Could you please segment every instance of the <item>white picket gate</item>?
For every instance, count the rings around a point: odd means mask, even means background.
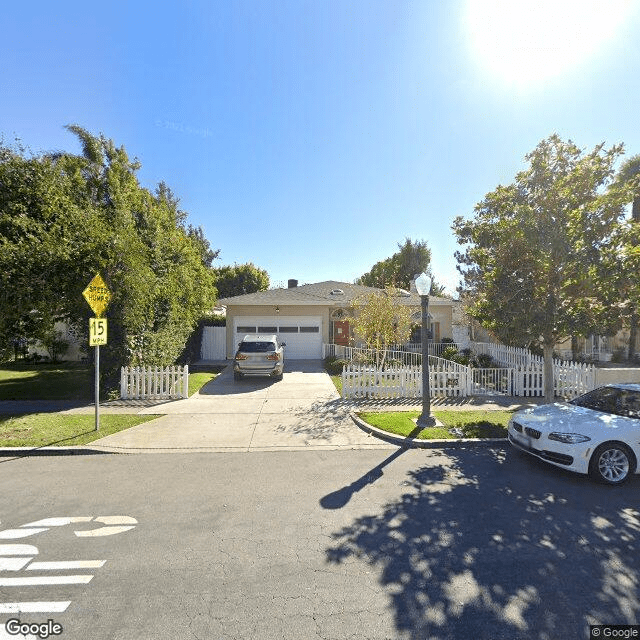
[[[157,367],[121,367],[121,399],[159,399],[188,398],[188,365],[183,366]]]

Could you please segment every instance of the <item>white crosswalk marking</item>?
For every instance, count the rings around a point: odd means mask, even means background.
[[[22,528],[20,529],[11,529],[0,531],[0,539],[14,539],[23,538],[43,532],[48,530],[48,528]]]
[[[67,576],[41,576],[10,578],[0,577],[0,587],[34,586],[43,585],[76,584],[87,584],[95,576],[91,575],[69,575]]]
[[[26,544],[0,543],[0,587],[31,587],[61,585],[88,584],[93,578],[94,574],[50,575],[26,575],[22,572],[41,571],[71,571],[99,569],[105,565],[106,560],[89,560],[33,561],[39,554],[37,546]],[[20,539],[43,533],[54,527],[62,527],[73,524],[92,523],[95,528],[73,530],[75,537],[86,538],[109,536],[132,530],[139,521],[129,516],[117,515],[115,516],[98,516],[50,517],[25,524],[18,528],[0,530],[0,541]],[[71,601],[35,601],[25,602],[0,602],[0,614],[43,613],[49,614],[62,613],[69,607]],[[17,577],[6,576],[6,572],[21,572],[21,576]],[[0,627],[0,640],[4,638],[2,625]]]
[[[33,562],[25,569],[30,571],[39,570],[66,570],[89,569],[101,568],[107,562],[103,560],[89,561],[80,561],[43,561]]]
[[[87,531],[76,531],[74,532],[77,537],[101,537],[105,536],[118,534],[135,528],[134,526],[106,526],[104,527]]]
[[[0,603],[0,613],[10,614],[21,613],[60,613],[65,611],[71,603],[71,601],[51,601],[47,602],[41,601],[36,601],[34,602],[22,602]]]
[[[0,557],[0,571],[17,571],[23,568],[27,564],[29,563],[32,558],[28,557],[16,558],[10,558]]]
[[[0,556],[19,556],[24,555],[33,556],[38,555],[38,548],[32,545],[20,544],[0,544]]]

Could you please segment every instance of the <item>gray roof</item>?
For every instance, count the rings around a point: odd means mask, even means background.
[[[273,289],[221,299],[217,301],[219,305],[229,306],[236,305],[283,305],[347,306],[358,297],[372,293],[381,293],[381,289],[336,281],[326,281],[318,283],[307,284],[291,288],[281,288]],[[420,296],[416,293],[412,293],[408,296],[399,296],[398,300],[403,304],[414,306],[420,306]],[[429,304],[450,304],[454,301],[449,299],[429,296]]]

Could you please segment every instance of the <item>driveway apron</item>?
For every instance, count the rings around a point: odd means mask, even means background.
[[[232,367],[228,366],[217,378],[206,385],[191,398],[142,409],[139,414],[166,413],[158,419],[94,441],[92,447],[125,452],[158,452],[195,450],[222,451],[393,448],[359,429],[349,416],[349,410],[339,396],[332,382],[319,361],[287,361],[283,380],[254,377],[246,377],[239,381],[234,381]]]

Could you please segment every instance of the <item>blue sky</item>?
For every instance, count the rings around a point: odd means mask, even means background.
[[[3,42],[0,69],[0,132],[8,144],[17,136],[35,152],[57,149],[80,152],[76,139],[62,127],[72,122],[111,138],[143,163],[138,178],[149,189],[164,180],[177,195],[192,224],[202,226],[213,247],[220,250],[219,264],[251,262],[267,270],[274,286],[296,277],[301,283],[332,279],[350,282],[396,251],[405,237],[429,242],[434,275],[453,291],[457,283],[451,222],[457,215],[472,216],[474,205],[498,185],[510,182],[538,141],[555,132],[585,148],[624,141],[628,156],[640,153],[640,3],[636,0],[449,1],[205,0],[183,2],[9,2],[3,9]]]

